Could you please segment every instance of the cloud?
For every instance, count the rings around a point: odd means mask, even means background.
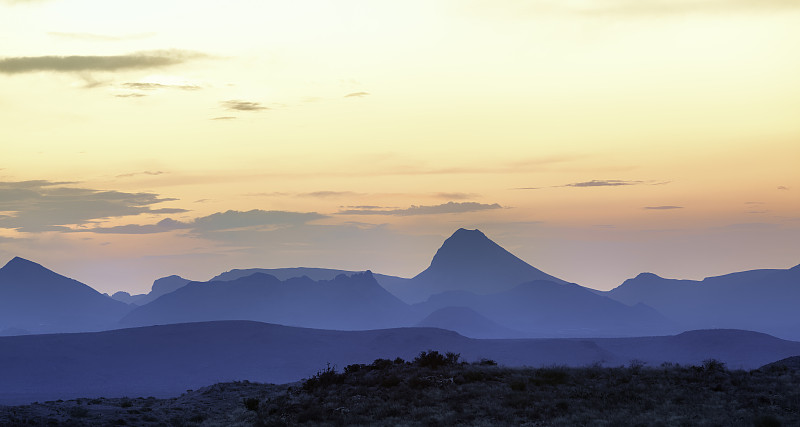
[[[105,234],[150,234],[161,233],[181,229],[189,228],[188,224],[168,218],[167,218],[155,224],[141,225],[136,225],[134,224],[110,227],[98,227],[87,229],[74,230],[80,232],[89,232]]]
[[[224,108],[229,110],[242,111],[254,111],[269,110],[270,108],[264,106],[257,102],[244,101],[240,100],[229,100],[221,102]]]
[[[352,209],[384,209],[387,207],[372,205],[357,205],[355,206],[347,206],[347,208]]]
[[[167,172],[159,171],[142,171],[140,172],[135,172],[116,175],[117,178],[130,177],[141,175],[146,175],[155,176],[164,174]]]
[[[778,186],[777,189],[779,190],[783,190],[788,191],[789,189],[789,187],[783,186]]]
[[[169,89],[192,90],[199,90],[203,88],[197,85],[189,84],[166,84],[147,82],[127,82],[120,85],[128,89],[139,90],[146,90]]]
[[[218,116],[220,117],[216,117],[209,119],[212,120],[233,120],[237,118],[238,117],[230,116]]]
[[[139,52],[125,55],[107,56],[49,56],[0,58],[0,73],[13,74],[36,72],[75,72],[136,70],[158,68],[180,64],[192,60],[208,56],[199,52],[180,50],[161,50],[157,51]]]
[[[142,39],[151,37],[156,34],[152,32],[117,36],[100,34],[86,33],[60,32],[48,32],[47,35],[54,37],[78,40],[87,41],[118,41]]]
[[[474,193],[450,192],[440,192],[434,194],[434,197],[447,199],[454,200],[458,200],[473,199],[478,197],[481,195]]]
[[[255,209],[247,212],[230,210],[195,219],[192,224],[194,229],[199,231],[210,232],[241,228],[265,226],[271,225],[284,226],[305,224],[311,221],[326,218],[328,216],[312,212],[268,211]]]
[[[35,232],[61,230],[68,231],[67,225],[80,225],[99,220],[110,218],[146,214],[165,214],[187,212],[178,208],[152,208],[157,204],[178,199],[164,198],[152,193],[132,193],[116,191],[108,191],[67,186],[71,182],[54,182],[42,180],[16,182],[0,182],[0,210],[7,213],[5,217],[0,218],[0,228],[16,229],[23,232]]]
[[[261,231],[279,228],[304,225],[312,221],[327,218],[327,216],[313,212],[268,211],[255,209],[248,211],[236,211],[232,210],[216,213],[185,222],[174,220],[169,218],[162,220],[155,224],[139,225],[133,224],[110,227],[97,227],[74,230],[80,232],[89,232],[107,234],[147,234],[162,233],[177,230],[185,230],[201,236],[213,238],[220,233]]]
[[[685,207],[679,206],[667,205],[664,205],[660,206],[648,206],[643,208],[643,209],[648,210],[667,210],[682,209]]]
[[[594,180],[590,181],[566,184],[562,187],[595,187],[618,186],[625,186],[642,184],[644,181],[634,181],[612,180]]]
[[[336,213],[343,215],[387,215],[404,216],[425,215],[448,214],[470,212],[503,208],[498,204],[485,204],[474,202],[451,202],[443,204],[430,206],[418,206],[414,205],[405,209],[377,210],[372,208],[366,209],[348,209]]]
[[[350,191],[314,191],[316,192],[300,193],[299,192],[298,196],[305,197],[326,198],[331,197],[354,196],[360,195],[362,193],[358,193]]]
[[[370,93],[361,91],[362,92],[357,92],[349,93],[343,97],[349,98],[352,97],[364,97],[370,95]]]
[[[665,185],[670,183],[672,181],[659,181],[623,180],[593,180],[581,182],[571,183],[561,185],[544,187],[518,187],[513,189],[520,190],[536,190],[546,188],[557,188],[570,187],[581,188],[604,187],[613,187],[639,185]]]
[[[147,95],[140,93],[127,93],[125,94],[116,94],[113,96],[120,98],[134,98],[143,97],[147,96]]]

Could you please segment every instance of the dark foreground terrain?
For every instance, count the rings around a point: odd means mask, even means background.
[[[650,368],[635,360],[626,366],[613,368],[597,366],[583,367],[505,368],[486,360],[469,364],[461,362],[455,353],[422,352],[414,361],[379,359],[370,364],[350,365],[339,371],[329,365],[305,381],[283,385],[272,385],[244,382],[220,383],[170,399],[142,398],[101,398],[54,401],[14,407],[0,407],[0,425],[146,425],[185,426],[379,425],[686,425],[765,426],[800,425],[800,372],[790,364],[775,364],[755,370],[729,370],[720,362],[711,359],[698,366],[664,365]]]

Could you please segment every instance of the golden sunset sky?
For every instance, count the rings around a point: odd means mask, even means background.
[[[363,270],[410,277],[425,269],[442,241],[459,227],[478,229],[522,259],[552,275],[593,288],[609,289],[645,270],[671,278],[697,278],[756,268],[787,268],[800,263],[800,4],[793,0],[646,0],[260,1],[252,0],[202,1],[0,0],[0,265],[18,254],[103,291],[146,292],[154,279],[174,273],[200,281],[231,268],[308,266]]]

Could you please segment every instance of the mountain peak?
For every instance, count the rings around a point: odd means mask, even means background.
[[[420,289],[420,300],[436,293],[452,290],[462,290],[480,294],[487,294],[509,289],[521,283],[533,280],[552,280],[560,283],[562,281],[531,266],[494,242],[478,229],[471,230],[460,228],[445,240],[434,256],[429,267],[413,279]]]
[[[648,272],[644,272],[639,274],[634,278],[637,279],[643,280],[646,279],[662,279],[661,277],[653,273]]]
[[[49,271],[48,269],[39,264],[21,257],[15,256],[14,258],[7,262],[5,266],[0,269],[7,272],[16,272],[44,270]]]

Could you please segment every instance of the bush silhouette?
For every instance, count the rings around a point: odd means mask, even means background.
[[[460,357],[459,353],[447,352],[444,356],[437,351],[433,350],[426,351],[428,352],[423,351],[414,359],[413,364],[420,367],[426,367],[435,369],[439,367],[457,365]]]

